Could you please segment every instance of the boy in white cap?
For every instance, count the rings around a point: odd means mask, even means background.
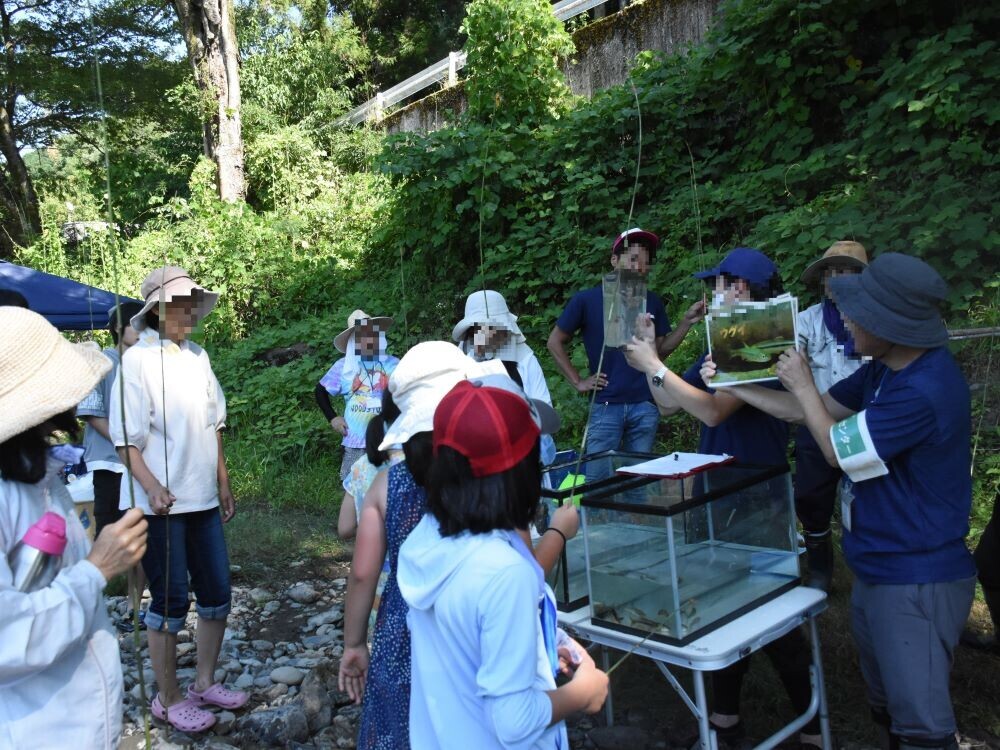
[[[344,482],[353,464],[365,454],[365,435],[368,423],[380,412],[382,395],[388,385],[389,379],[399,360],[387,352],[386,333],[394,323],[391,317],[379,316],[373,317],[358,308],[348,317],[347,328],[334,338],[334,347],[345,356],[337,361],[321,378],[315,389],[317,403],[332,428],[343,436],[343,454],[339,481]],[[344,396],[345,402],[344,415],[336,415],[330,400],[331,396]]]

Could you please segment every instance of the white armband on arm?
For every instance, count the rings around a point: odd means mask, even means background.
[[[888,467],[879,455],[873,442],[867,424],[866,411],[861,411],[831,426],[830,437],[838,463],[852,482],[859,482],[888,474]]]

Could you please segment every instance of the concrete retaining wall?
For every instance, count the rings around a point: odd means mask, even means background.
[[[599,90],[624,83],[639,51],[652,50],[668,53],[680,52],[688,45],[702,40],[716,12],[720,0],[641,0],[612,15],[593,22],[578,30],[573,36],[577,49],[575,59],[565,63],[564,69],[570,89],[577,94],[590,97]],[[446,126],[467,107],[462,82],[456,86],[436,92],[402,108],[387,116],[383,122],[389,132],[429,132]]]

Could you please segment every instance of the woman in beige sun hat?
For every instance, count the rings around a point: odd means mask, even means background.
[[[246,705],[248,693],[228,689],[214,678],[231,603],[230,569],[223,526],[237,511],[225,461],[222,434],[226,421],[226,400],[205,350],[188,339],[192,329],[215,305],[218,295],[199,286],[181,267],[167,266],[152,271],[141,286],[146,305],[132,319],[132,327],[140,332],[139,341],[123,354],[114,393],[121,389],[125,397],[110,410],[110,433],[114,444],[131,469],[122,483],[122,507],[133,497],[148,519],[150,544],[142,561],[152,598],[145,620],[158,692],[151,704],[152,714],[184,732],[203,732],[217,720],[206,705],[232,710]],[[177,678],[177,633],[185,627],[189,606],[189,574],[196,601],[197,623],[196,676],[184,694]]]
[[[56,431],[76,433],[75,407],[110,369],[110,361],[96,349],[67,342],[42,316],[22,308],[0,307],[0,476],[0,747],[38,747],[43,738],[46,747],[115,748],[120,737],[123,683],[118,644],[108,618],[102,592],[107,581],[138,563],[146,547],[146,523],[140,510],[129,511],[119,522],[109,525],[92,547],[76,515],[73,503],[59,477],[68,446],[50,446],[51,436]],[[65,527],[65,546],[56,578],[46,586],[15,585],[12,551],[46,512],[58,515],[57,528]]]

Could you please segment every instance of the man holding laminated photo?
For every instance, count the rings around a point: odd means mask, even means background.
[[[548,337],[547,346],[563,375],[582,394],[598,391],[588,426],[586,453],[591,454],[618,449],[645,453],[652,449],[659,417],[643,374],[630,367],[619,349],[605,341],[605,307],[603,286],[599,284],[573,295]],[[631,274],[642,280],[646,277],[659,244],[658,236],[639,227],[622,232],[613,243],[610,262],[613,270]],[[652,316],[657,353],[664,358],[678,346],[690,328],[704,316],[704,305],[700,300],[688,309],[676,331],[671,330],[663,304],[658,295],[647,291],[645,309]],[[567,349],[578,331],[582,334],[591,374],[583,378],[573,365]]]
[[[970,449],[970,399],[968,385],[946,346],[949,337],[937,307],[946,298],[947,286],[936,271],[917,258],[890,252],[875,259],[861,274],[830,279],[831,291],[859,352],[874,359],[821,395],[817,390],[806,358],[792,349],[783,354],[777,370],[787,394],[752,386],[731,387],[729,393],[788,422],[805,422],[829,463],[848,474],[841,491],[844,555],[856,578],[852,592],[852,624],[873,717],[884,734],[885,746],[904,748],[957,748],[955,719],[948,688],[953,651],[968,616],[975,588],[975,566],[965,543],[971,506]],[[707,383],[715,374],[715,364],[707,361],[701,373]]]

